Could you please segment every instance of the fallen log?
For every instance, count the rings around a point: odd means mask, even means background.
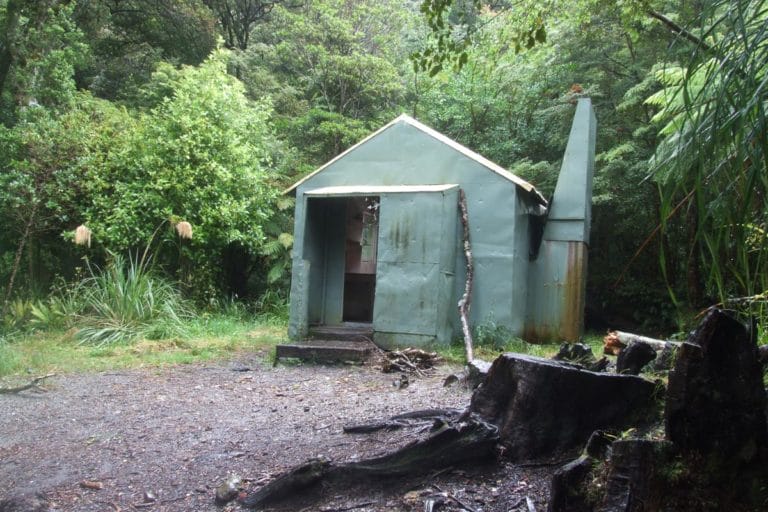
[[[604,353],[610,355],[618,355],[620,351],[631,343],[640,342],[645,343],[654,348],[657,352],[669,347],[679,347],[681,342],[666,340],[656,339],[631,333],[619,331],[609,331],[604,338]]]
[[[492,459],[495,455],[495,447],[499,440],[498,428],[475,414],[468,414],[457,421],[443,423],[427,438],[408,445],[390,454],[375,458],[340,465],[337,469],[347,477],[390,477],[405,476],[437,470],[472,461]]]
[[[411,426],[434,422],[436,420],[445,420],[452,421],[456,419],[464,412],[456,409],[426,409],[428,410],[414,411],[394,416],[384,421],[377,421],[369,423],[350,425],[343,427],[343,433],[371,433],[382,430],[395,430]]]
[[[242,502],[244,506],[254,508],[279,501],[306,489],[319,481],[329,473],[334,468],[327,459],[317,458],[310,460],[267,484],[254,493],[248,495]]]

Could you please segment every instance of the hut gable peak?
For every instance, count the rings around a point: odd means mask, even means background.
[[[405,114],[402,114],[393,120],[332,159],[285,190],[286,194],[293,193],[301,185],[353,151],[397,124],[406,124],[414,128],[447,146],[492,172],[513,183],[525,192],[538,204],[546,206],[548,202],[533,185],[498,165],[448,137]]]

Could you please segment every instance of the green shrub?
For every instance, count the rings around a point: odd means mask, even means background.
[[[497,324],[491,317],[479,325],[474,328],[473,339],[475,345],[479,347],[484,347],[496,350],[504,350],[510,342],[515,338],[510,329],[503,325]]]

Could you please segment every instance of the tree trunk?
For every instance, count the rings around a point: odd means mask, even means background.
[[[604,338],[606,346],[612,345],[617,341],[625,347],[632,343],[645,343],[653,347],[657,352],[671,346],[674,347],[679,347],[681,342],[657,339],[647,337],[631,333],[619,331],[610,331]]]
[[[7,78],[10,72],[10,69],[14,59],[13,48],[16,42],[21,6],[19,0],[9,0],[6,6],[6,17],[4,29],[4,36],[0,43],[0,96],[4,91]]]
[[[12,269],[8,285],[6,289],[5,299],[3,304],[2,317],[5,317],[13,292],[15,279],[21,264],[21,259],[26,245],[31,233],[32,227],[36,219],[38,205],[34,204],[31,212],[26,224],[16,252]]]

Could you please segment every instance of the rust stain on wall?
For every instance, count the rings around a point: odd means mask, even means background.
[[[564,285],[562,289],[562,318],[559,333],[563,341],[575,342],[579,340],[583,320],[584,300],[583,284],[586,277],[586,245],[581,242],[568,242],[567,265],[564,278]]]

